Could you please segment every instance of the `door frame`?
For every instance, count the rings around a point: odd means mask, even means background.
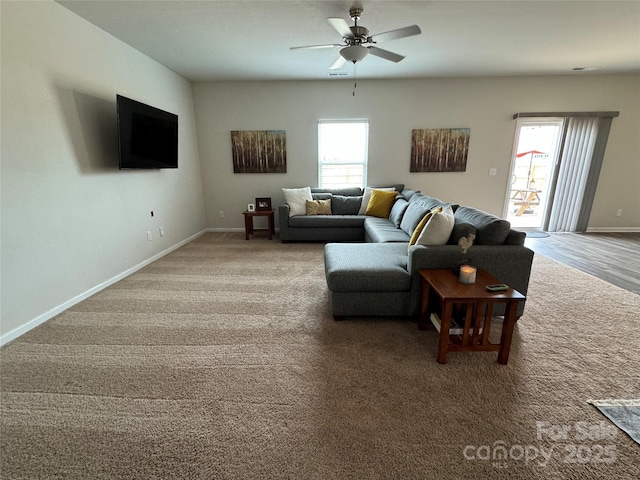
[[[539,226],[535,227],[515,227],[519,230],[524,231],[537,231],[544,230],[548,224],[548,217],[551,210],[557,177],[560,155],[565,136],[567,119],[563,117],[550,116],[548,117],[519,117],[516,119],[515,130],[508,177],[503,206],[503,218],[507,219],[509,212],[509,206],[511,198],[511,191],[512,179],[515,172],[521,129],[522,125],[545,125],[554,124],[560,126],[560,132],[557,139],[554,152],[549,153],[550,159],[549,169],[550,173],[550,177],[547,183],[547,187],[546,198],[544,204],[544,208],[541,212],[542,218]]]

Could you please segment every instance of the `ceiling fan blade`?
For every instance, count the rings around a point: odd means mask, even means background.
[[[314,45],[302,46],[290,47],[290,50],[305,49],[321,49],[328,48],[343,47],[346,45],[340,44],[324,44],[322,45]]]
[[[396,63],[399,62],[405,58],[404,56],[386,50],[371,46],[367,47],[372,55],[377,56]]]
[[[383,42],[406,37],[421,34],[421,29],[416,25],[410,26],[377,34],[370,37],[372,41],[377,42]]]
[[[349,26],[345,20],[342,18],[331,17],[326,19],[329,24],[344,38],[353,38],[353,34]]]
[[[346,59],[341,56],[340,55],[336,61],[328,68],[331,70],[340,69],[346,63]]]

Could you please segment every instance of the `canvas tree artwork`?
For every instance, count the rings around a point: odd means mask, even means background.
[[[232,154],[234,173],[286,173],[286,136],[284,130],[263,130],[261,131],[231,131]]]
[[[470,128],[455,128],[451,129],[412,129],[412,142],[410,172],[466,172],[466,167],[470,136]]]

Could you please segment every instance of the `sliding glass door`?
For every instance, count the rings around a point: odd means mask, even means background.
[[[550,194],[562,134],[564,119],[558,118],[544,120],[518,119],[511,166],[510,184],[508,189],[505,216],[514,228],[522,230],[542,230],[545,224],[548,203],[551,199]]]
[[[586,232],[612,120],[620,114],[616,111],[600,112],[518,113],[513,116],[517,121],[510,176],[510,184],[507,188],[504,217],[511,222],[513,227],[522,230],[545,230],[553,232]]]

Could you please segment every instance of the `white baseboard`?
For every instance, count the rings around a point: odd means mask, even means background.
[[[244,228],[207,228],[206,227],[205,232],[212,233],[236,233],[240,232],[243,233],[245,232]]]
[[[172,246],[146,260],[102,283],[88,290],[35,318],[23,325],[9,332],[4,335],[0,336],[0,346],[1,346],[15,339],[73,306],[137,271],[201,236],[207,230],[203,230],[182,241],[177,244]]]
[[[640,232],[640,227],[588,227],[586,231],[588,233],[592,233],[599,232],[603,233],[607,232],[616,233],[635,233]]]
[[[242,228],[208,228],[204,231],[210,233],[244,233],[246,229]],[[275,226],[275,232],[279,232],[279,228]]]

